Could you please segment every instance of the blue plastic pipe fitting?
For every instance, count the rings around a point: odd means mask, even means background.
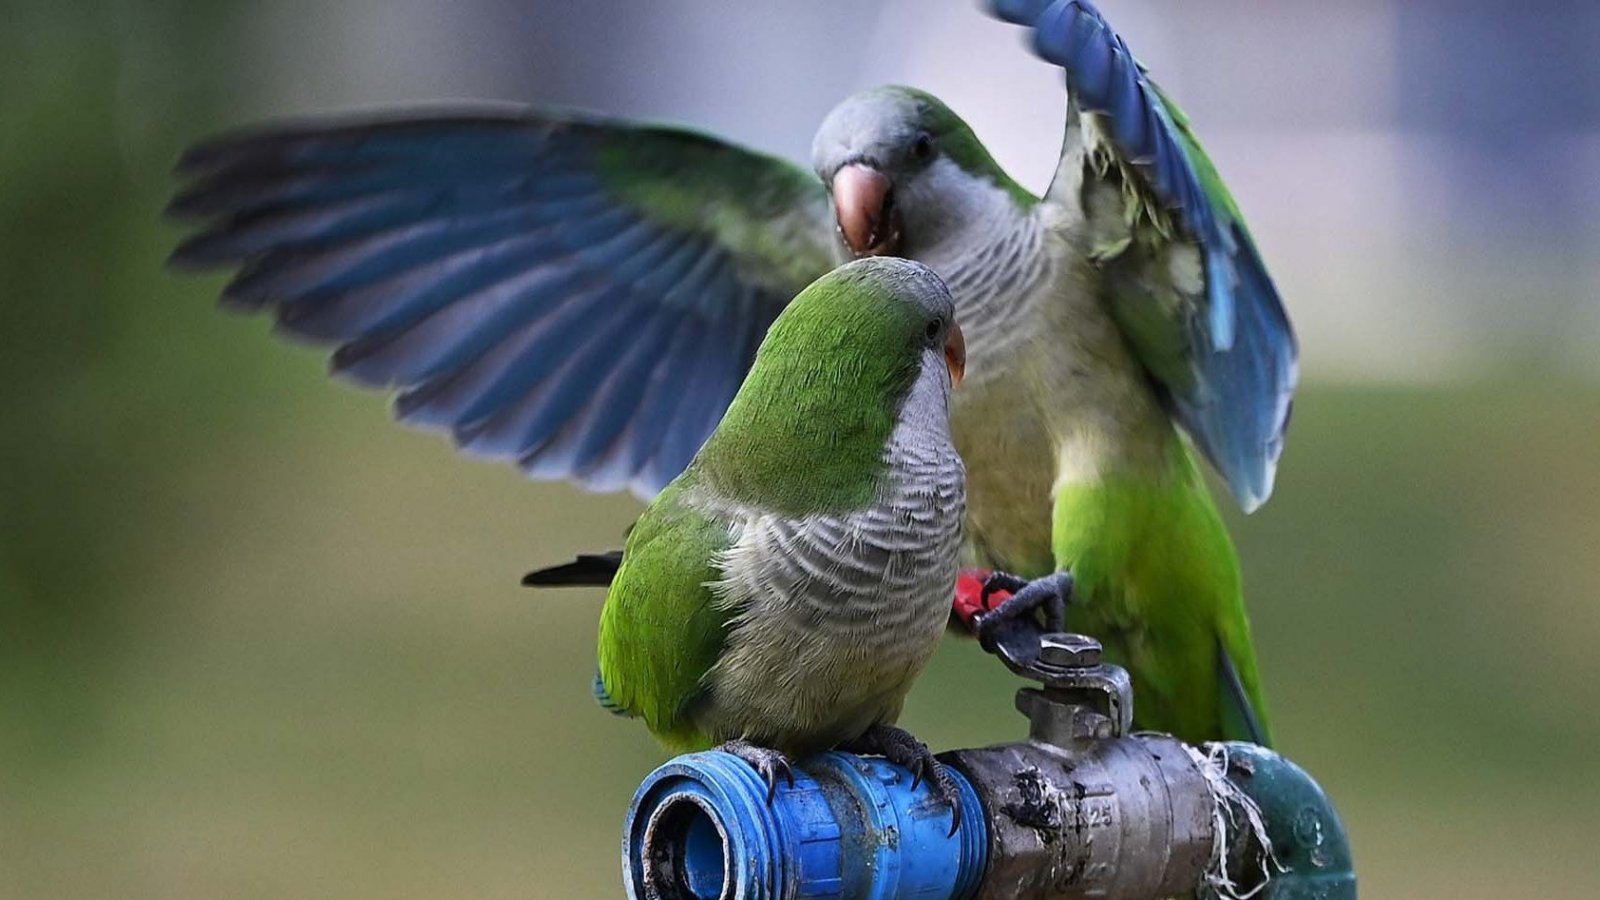
[[[911,790],[912,774],[881,759],[828,752],[796,769],[793,787],[781,780],[769,806],[765,781],[744,762],[729,754],[714,751],[678,757],[656,770],[641,784],[629,809],[622,851],[627,896],[636,900],[775,900],[779,898],[848,898],[864,900],[973,897],[986,867],[987,832],[979,799],[967,780],[954,772],[962,797],[962,823],[951,836],[951,808],[932,795],[926,782]]]

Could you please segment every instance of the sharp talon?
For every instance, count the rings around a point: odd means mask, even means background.
[[[785,781],[790,789],[794,789],[795,783],[793,770],[786,758],[778,755],[770,764],[767,774],[769,786],[768,797],[768,806],[773,805],[780,777]]]
[[[981,644],[992,653],[995,634],[1003,625],[1013,622],[1028,624],[1037,630],[1039,623],[1033,617],[1042,611],[1043,627],[1049,631],[1059,631],[1065,628],[1065,611],[1071,597],[1073,583],[1070,573],[1062,572],[1031,581],[1026,581],[1014,575],[998,572],[991,575],[985,584],[985,591],[1006,591],[1012,594],[989,611],[976,618],[975,627]]]
[[[946,837],[953,837],[959,829],[962,816],[962,808],[959,789],[954,780],[946,768],[935,760],[934,764],[938,767],[935,781],[937,794],[951,807],[952,815],[951,828]]]
[[[995,608],[990,598],[995,594],[1004,593],[1013,595],[1028,584],[1025,580],[1011,574],[997,571],[990,573],[983,583],[980,598],[982,607],[986,611],[991,611]],[[1007,597],[1000,601],[1001,605],[1011,598]]]
[[[737,740],[724,743],[719,749],[740,759],[750,766],[762,777],[768,787],[766,802],[770,807],[775,801],[780,776],[786,781],[791,789],[796,785],[793,769],[787,758],[781,752],[755,745],[747,741]]]
[[[872,728],[861,738],[843,748],[854,752],[879,755],[909,771],[913,775],[912,790],[916,790],[926,780],[934,797],[950,806],[953,814],[951,830],[948,835],[953,836],[959,828],[961,819],[960,793],[953,777],[925,745],[909,733],[899,728],[879,725]]]

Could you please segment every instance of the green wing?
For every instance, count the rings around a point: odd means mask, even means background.
[[[1069,626],[1103,639],[1110,659],[1128,669],[1134,682],[1136,727],[1172,733],[1191,743],[1232,739],[1270,741],[1270,732],[1243,597],[1237,556],[1229,535],[1187,446],[1174,444],[1168,475],[1159,479],[1119,476],[1092,483],[1063,486],[1057,493],[1053,520],[1056,559],[1073,572],[1078,597],[1069,613]]]
[[[199,229],[172,256],[179,266],[238,270],[223,293],[227,306],[273,314],[282,333],[334,347],[334,372],[364,385],[397,391],[396,416],[409,423],[446,431],[469,453],[514,461],[535,478],[570,478],[598,491],[627,487],[649,497],[682,471],[730,402],[769,324],[800,289],[833,267],[833,225],[825,191],[816,177],[792,164],[682,129],[515,107],[475,107],[363,121],[340,119],[295,123],[232,135],[193,148],[178,166],[186,184],[170,211]]]
[[[601,617],[598,655],[603,704],[643,719],[653,733],[676,752],[703,749],[707,743],[685,714],[700,695],[704,676],[718,660],[727,636],[730,613],[718,605],[710,585],[722,577],[715,558],[732,543],[728,525],[682,503],[685,487],[681,481],[668,486],[642,516],[627,540],[622,564],[609,590]]]

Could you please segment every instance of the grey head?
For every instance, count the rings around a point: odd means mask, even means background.
[[[813,142],[813,168],[832,194],[841,237],[856,256],[879,255],[918,256],[920,252],[958,235],[969,218],[963,208],[974,192],[1004,194],[1024,208],[1034,200],[1002,171],[968,125],[942,102],[926,92],[902,86],[884,86],[856,94],[835,108],[822,123]]]

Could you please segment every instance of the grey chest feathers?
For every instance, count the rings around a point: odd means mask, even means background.
[[[726,651],[706,678],[706,693],[690,715],[716,741],[742,738],[798,756],[820,751],[860,736],[873,724],[895,722],[911,685],[937,647],[946,626],[954,586],[965,508],[964,471],[944,427],[933,434],[901,425],[886,450],[888,469],[873,507],[851,513],[794,518],[754,513],[743,517],[737,540],[723,559],[724,580],[717,585],[718,601],[735,613]]]

